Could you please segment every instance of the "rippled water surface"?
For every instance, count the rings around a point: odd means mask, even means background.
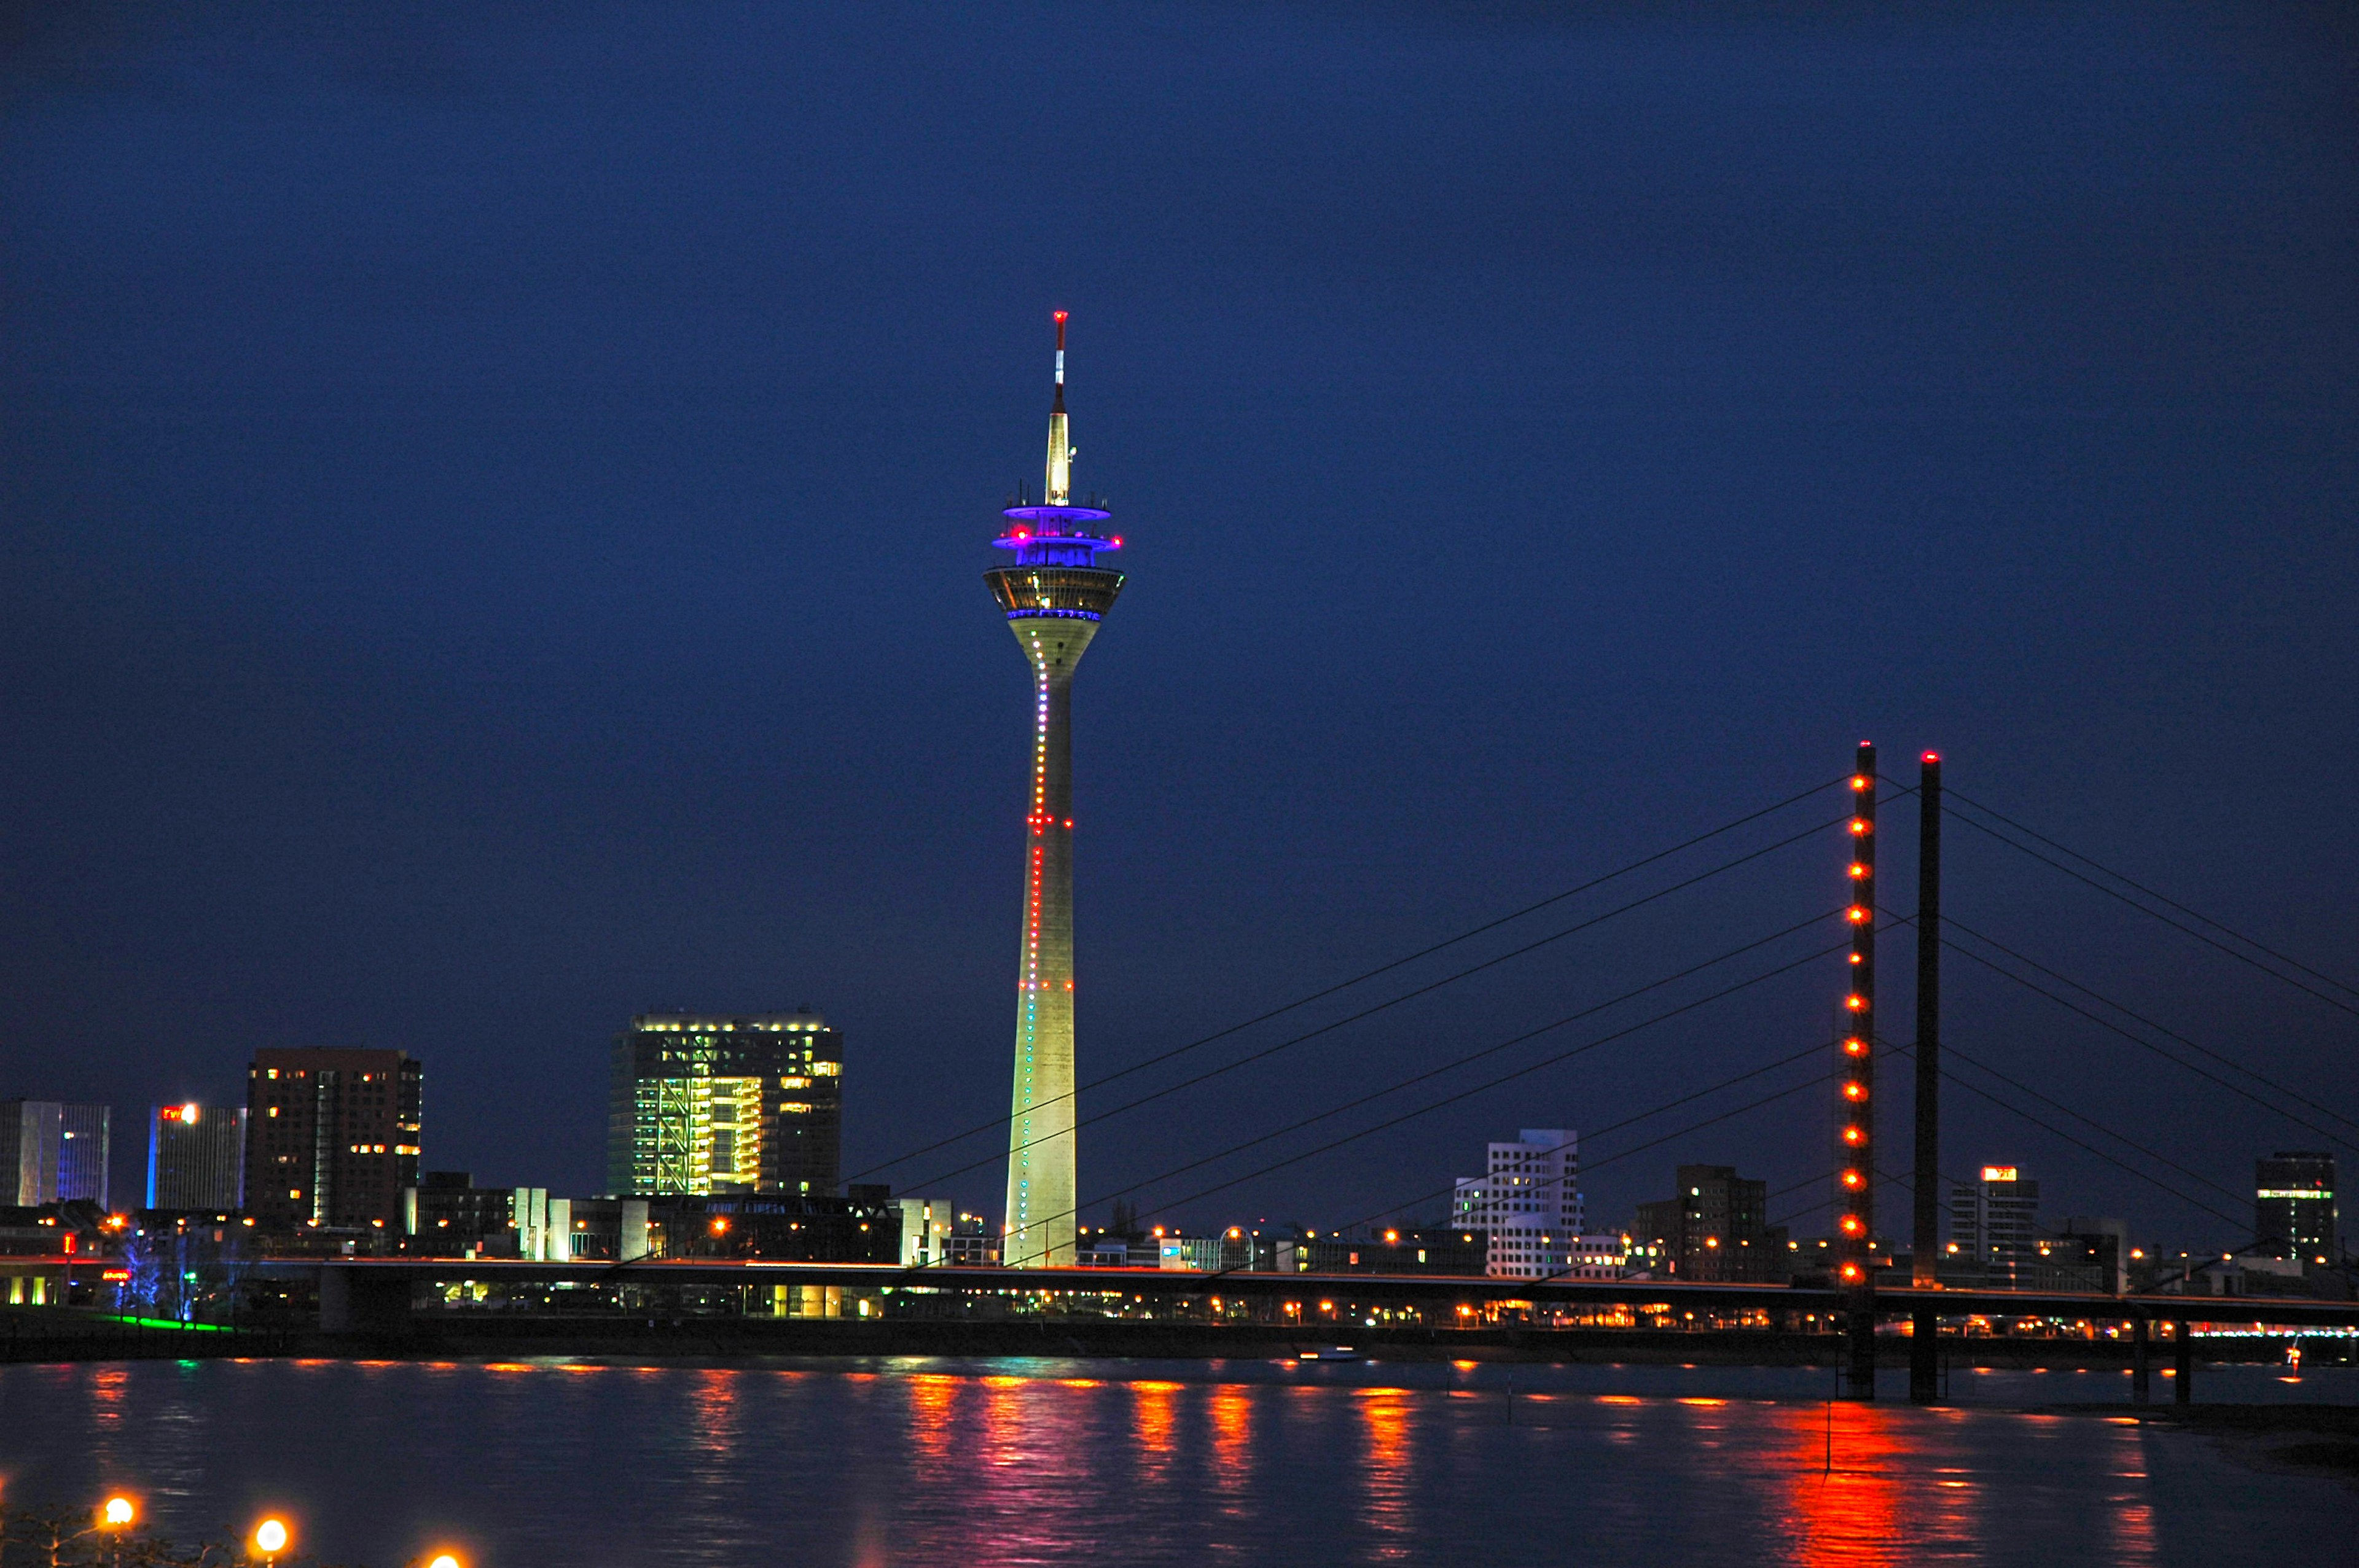
[[[0,1465],[10,1496],[81,1500],[113,1484],[140,1490],[168,1532],[192,1534],[288,1509],[313,1551],[387,1566],[451,1544],[484,1568],[533,1564],[1545,1563],[1577,1559],[1636,1564],[2208,1563],[2262,1549],[2273,1566],[2353,1563],[2354,1492],[2336,1481],[2253,1470],[2205,1438],[2096,1417],[2027,1413],[2003,1405],[2126,1398],[2126,1379],[2110,1373],[1959,1373],[1956,1409],[1827,1405],[1827,1374],[1803,1369],[1132,1362],[905,1360],[733,1366],[223,1362],[0,1368]],[[2198,1386],[2208,1400],[2359,1399],[2359,1373],[2321,1368],[2289,1385],[2269,1369],[2205,1368]]]

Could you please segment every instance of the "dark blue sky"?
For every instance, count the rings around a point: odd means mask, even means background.
[[[2332,6],[1761,7],[1181,5],[981,7],[9,7],[0,58],[0,1092],[112,1100],[130,1146],[151,1099],[232,1096],[256,1045],[406,1047],[428,1064],[428,1163],[580,1193],[598,1180],[606,1041],[635,1009],[821,1007],[847,1032],[850,1163],[856,1168],[991,1117],[1006,1096],[1026,740],[1025,669],[979,579],[999,498],[1038,472],[1050,308],[1071,308],[1078,482],[1114,497],[1132,579],[1078,684],[1083,1072],[1132,1062],[1841,772],[1856,738],[1949,754],[1951,784],[2331,971],[2359,969],[2352,801],[2359,438],[2359,29]],[[1648,980],[1840,901],[1834,840],[1084,1135],[1087,1195]],[[1476,1168],[1482,1141],[1528,1124],[1593,1129],[1818,1038],[1843,973],[1828,964],[1184,1212],[1334,1224]],[[2355,1022],[1954,829],[1958,916],[2356,1117]],[[1951,1039],[2235,1190],[2256,1151],[2320,1141],[1954,961]],[[2230,1227],[1962,1096],[1953,1162],[2020,1161],[2062,1212],[2129,1213],[2147,1239],[2214,1239]],[[1675,1158],[1731,1160],[1782,1187],[1830,1164],[1815,1093],[1598,1171],[1597,1218],[1667,1190]],[[951,1184],[997,1211],[995,1167]]]

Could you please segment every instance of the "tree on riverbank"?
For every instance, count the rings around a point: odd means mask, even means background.
[[[332,1564],[306,1555],[284,1553],[266,1558],[255,1555],[248,1545],[228,1538],[186,1543],[173,1541],[141,1528],[110,1529],[89,1511],[0,1507],[0,1568],[363,1568],[360,1564]]]

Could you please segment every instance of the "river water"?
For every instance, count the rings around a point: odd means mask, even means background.
[[[116,1486],[136,1491],[167,1534],[196,1536],[284,1510],[307,1551],[388,1568],[450,1547],[473,1567],[945,1563],[1524,1563],[1584,1559],[1626,1564],[2192,1564],[2257,1556],[2277,1568],[2358,1562],[2359,1495],[2343,1481],[2255,1469],[2210,1438],[2093,1415],[2042,1414],[2026,1405],[2126,1400],[2127,1378],[2108,1372],[1958,1372],[1950,1409],[1910,1409],[1899,1373],[1873,1408],[1828,1403],[1830,1373],[1798,1368],[906,1359],[657,1367],[573,1363],[162,1362],[0,1367],[0,1482],[13,1499],[84,1502]],[[2359,1370],[2201,1367],[2197,1388],[2205,1400],[2359,1400]]]

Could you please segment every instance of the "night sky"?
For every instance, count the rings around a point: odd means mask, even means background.
[[[2354,610],[2359,581],[2359,27],[2336,6],[1778,7],[1189,5],[1087,6],[8,6],[0,49],[0,1093],[112,1102],[120,1192],[142,1180],[146,1105],[236,1097],[255,1046],[400,1046],[427,1064],[427,1165],[585,1194],[601,1179],[607,1043],[635,1010],[820,1008],[846,1034],[847,1176],[1006,1108],[1027,738],[1026,668],[980,579],[1003,497],[1040,476],[1052,308],[1070,308],[1076,484],[1112,497],[1131,579],[1077,682],[1078,911],[1084,1078],[1185,1043],[1842,773],[1864,736],[1905,781],[1934,745],[1957,789],[2329,973],[2357,980]],[[1581,936],[1082,1133],[1081,1189],[1093,1198],[1836,907],[1845,846],[1832,831]],[[1845,972],[1830,960],[1165,1217],[1334,1225],[1441,1187],[1519,1126],[1598,1128],[1822,1040]],[[2342,1115],[2359,1118],[2359,1021],[1953,826],[1951,914]],[[2249,1194],[2254,1154],[2322,1140],[1954,957],[1946,1035],[1955,1045],[2229,1190]],[[1967,1095],[1953,1096],[1946,1167],[2019,1162],[2052,1214],[2126,1214],[2146,1244],[2219,1245],[2238,1227]],[[1592,1218],[1620,1223],[1684,1160],[1733,1162],[1782,1189],[1830,1167],[1827,1094],[1812,1090],[1596,1170]],[[882,1173],[998,1211],[990,1136]],[[1711,849],[1451,951],[1476,959],[1715,862]],[[1742,961],[1491,1059],[1503,1071],[1751,973]],[[1592,1159],[1799,1078],[1790,1070],[1593,1144]],[[1268,1025],[1125,1082],[1144,1087],[1286,1036]],[[1888,806],[1886,902],[1909,903],[1908,800]],[[1147,1209],[1277,1157],[1260,1150],[1136,1194]],[[1886,1033],[1908,1038],[1907,933],[1888,943]],[[1905,1066],[1894,1066],[1886,1168],[1906,1172]],[[1809,825],[1801,809],[1721,842],[1743,849]]]

